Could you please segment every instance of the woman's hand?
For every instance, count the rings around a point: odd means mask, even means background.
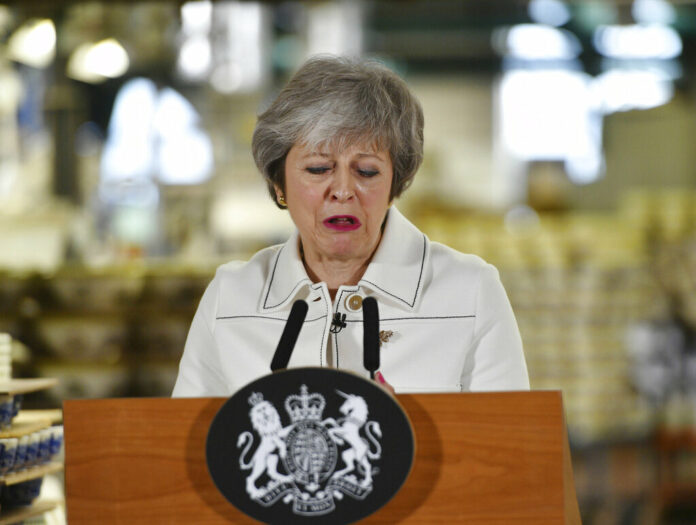
[[[375,378],[379,384],[393,395],[395,394],[395,390],[394,389],[385,379],[381,372],[377,371],[375,374]]]

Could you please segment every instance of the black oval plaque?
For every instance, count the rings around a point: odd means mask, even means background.
[[[270,524],[321,523],[344,524],[354,522],[371,514],[387,503],[402,486],[411,470],[414,454],[414,436],[409,420],[397,401],[379,386],[354,374],[332,369],[312,368],[295,368],[265,376],[245,386],[226,401],[213,420],[207,436],[206,455],[208,469],[217,488],[236,508],[256,519]]]

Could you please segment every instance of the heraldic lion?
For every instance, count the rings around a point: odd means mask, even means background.
[[[250,417],[253,427],[261,438],[260,442],[250,461],[246,462],[245,460],[253,441],[252,433],[246,431],[239,435],[237,442],[237,448],[245,446],[239,458],[240,467],[244,470],[252,469],[251,473],[246,480],[246,489],[251,498],[261,497],[265,492],[256,486],[257,479],[265,473],[273,480],[280,482],[288,482],[293,481],[293,476],[280,474],[277,469],[279,458],[285,458],[287,450],[283,440],[292,428],[293,424],[283,429],[278,412],[270,402],[264,400],[256,403],[250,411]],[[279,456],[274,452],[278,451]]]

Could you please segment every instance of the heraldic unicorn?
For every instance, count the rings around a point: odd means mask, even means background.
[[[300,515],[322,515],[332,512],[335,507],[334,499],[342,500],[345,494],[360,501],[372,491],[373,477],[379,471],[370,463],[381,458],[382,449],[378,440],[383,435],[377,421],[368,421],[368,405],[363,397],[335,390],[344,400],[339,410],[343,417],[322,419],[326,403],[324,396],[318,393],[309,393],[307,386],[302,384],[299,395],[293,394],[287,397],[284,405],[292,423],[283,427],[279,413],[273,405],[256,392],[249,397],[251,423],[260,438],[253,455],[248,459],[254,440],[252,432],[244,431],[237,438],[237,448],[244,447],[240,455],[239,464],[242,470],[252,470],[246,479],[246,490],[250,498],[266,508],[281,500],[286,504],[293,503],[293,512]],[[339,452],[342,463],[340,470],[336,470]]]

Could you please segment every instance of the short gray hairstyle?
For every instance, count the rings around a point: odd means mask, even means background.
[[[354,143],[370,144],[380,149],[388,150],[393,168],[393,176],[390,200],[401,195],[410,184],[423,158],[423,113],[419,102],[399,76],[377,61],[364,59],[318,55],[307,60],[285,86],[267,110],[260,114],[252,137],[252,152],[256,165],[266,180],[271,196],[278,206],[274,185],[285,191],[285,160],[290,149],[300,142],[312,148],[327,146],[341,150]]]

